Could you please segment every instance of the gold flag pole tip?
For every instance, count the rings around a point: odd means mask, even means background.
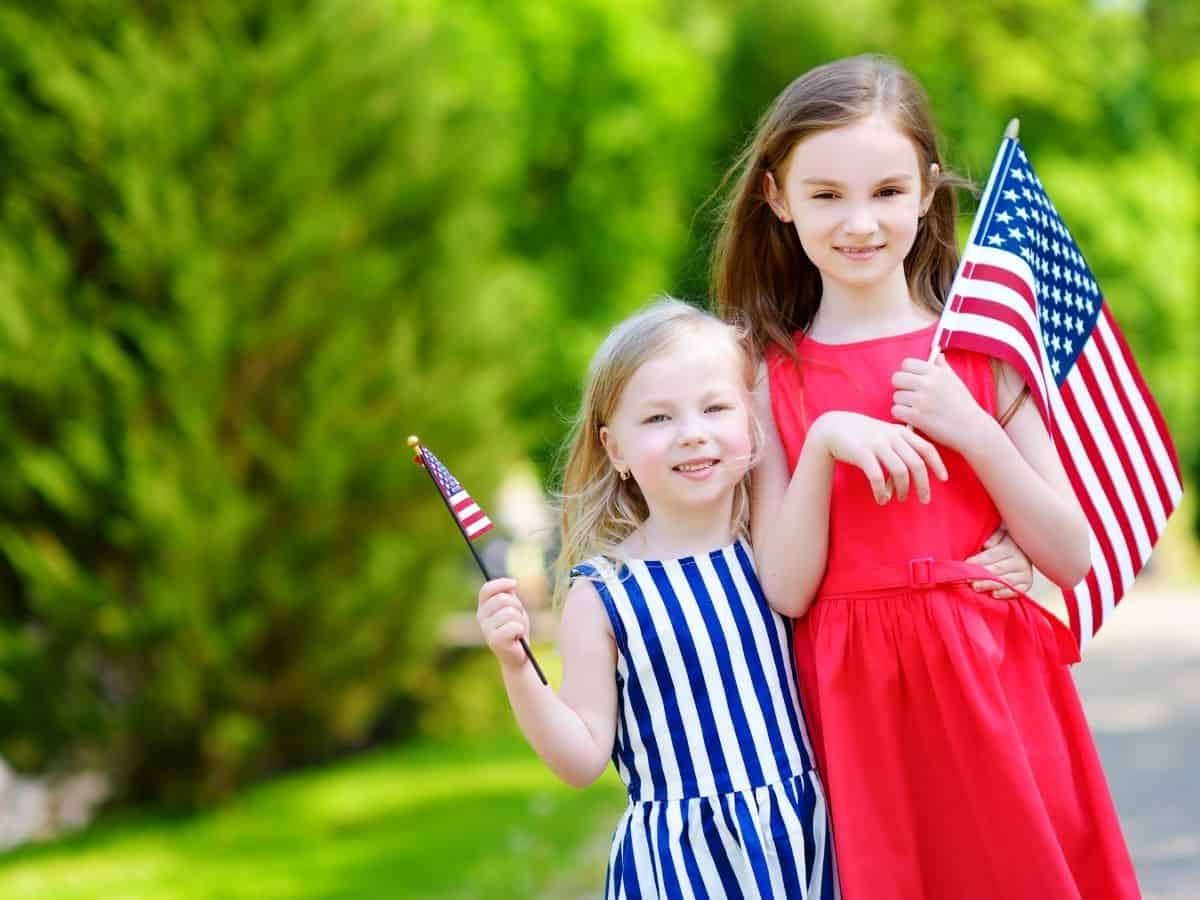
[[[420,444],[418,436],[414,435],[410,435],[407,440],[408,446],[415,448]]]

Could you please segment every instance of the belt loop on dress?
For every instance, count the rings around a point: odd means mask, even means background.
[[[908,560],[908,588],[923,588],[931,586],[934,582],[933,571],[934,557],[922,557]]]

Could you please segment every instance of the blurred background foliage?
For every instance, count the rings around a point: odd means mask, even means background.
[[[505,470],[532,458],[548,483],[585,363],[607,326],[661,291],[702,300],[720,178],[766,103],[798,73],[836,56],[876,49],[900,57],[927,85],[954,166],[982,183],[1008,117],[1021,116],[1023,139],[1065,219],[1075,230],[1169,420],[1192,486],[1200,473],[1197,288],[1200,284],[1200,7],[1186,0],[1002,0],[988,3],[605,0],[435,3],[430,0],[210,0],[203,4],[101,0],[7,0],[0,20],[0,755],[27,772],[94,764],[113,774],[125,799],[188,804],[212,801],[251,779],[384,740],[505,720],[492,668],[446,654],[437,637],[444,614],[471,608],[475,579],[435,493],[412,461],[404,437],[417,431],[486,506]]]

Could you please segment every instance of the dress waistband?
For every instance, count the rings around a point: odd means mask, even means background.
[[[993,580],[1010,585],[980,566],[959,561],[936,560],[932,557],[920,557],[903,562],[828,573],[818,590],[818,597],[835,596],[905,588],[916,591],[943,584],[980,580]]]
[[[1072,664],[1080,660],[1079,646],[1068,627],[1054,614],[1005,580],[987,571],[984,567],[960,561],[937,560],[932,557],[919,557],[903,562],[828,573],[818,591],[816,600],[839,597],[868,596],[875,593],[905,589],[916,593],[940,585],[984,580],[1000,582],[1018,595],[1010,602],[1028,604],[1051,625],[1051,633],[1044,638],[1049,642],[1047,648],[1062,664]]]

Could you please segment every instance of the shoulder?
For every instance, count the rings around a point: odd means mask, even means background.
[[[599,576],[580,571],[581,577],[574,578],[568,591],[563,605],[561,617],[561,627],[569,631],[582,628],[586,631],[599,630],[611,634],[611,625],[609,615],[597,584],[593,579]]]

